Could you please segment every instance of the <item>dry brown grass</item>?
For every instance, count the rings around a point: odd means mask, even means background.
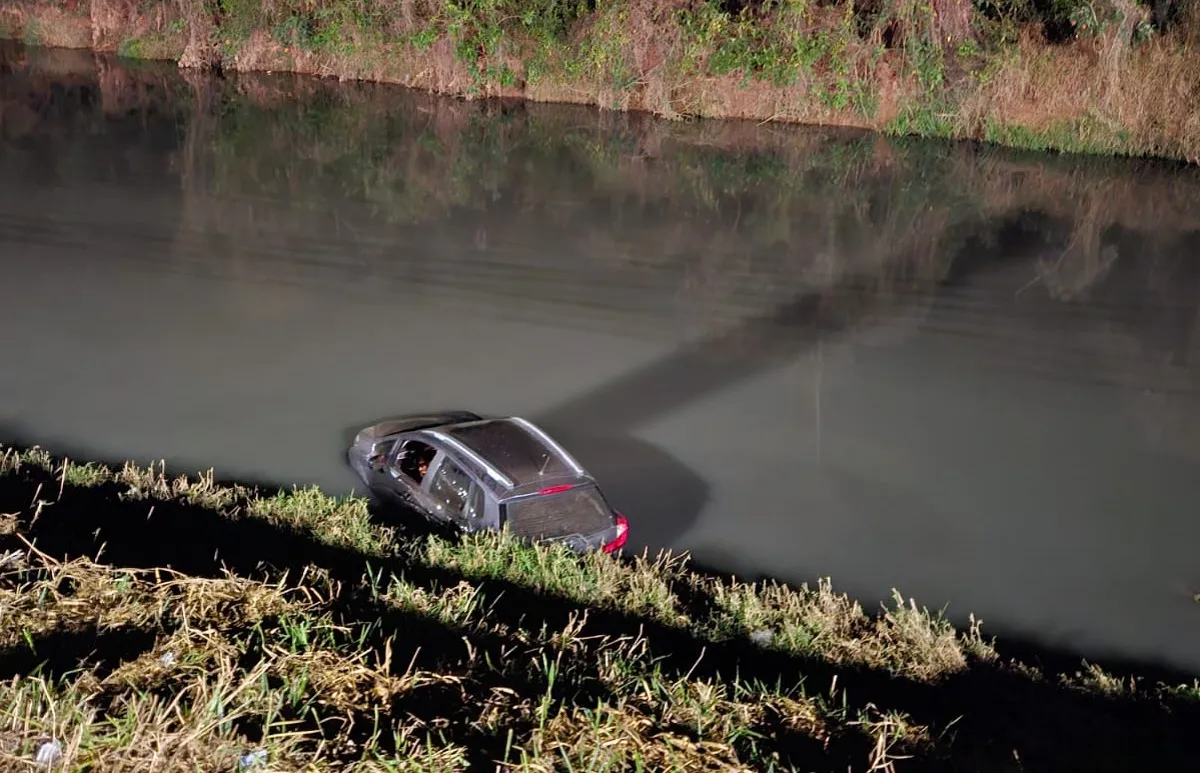
[[[967,97],[955,120],[961,133],[981,137],[988,121],[1002,123],[1053,138],[1073,130],[1077,136],[1059,139],[1081,146],[1110,144],[1133,151],[1200,162],[1200,113],[1193,108],[1200,96],[1200,50],[1182,45],[1174,38],[1156,38],[1112,60],[1113,41],[1089,40],[1056,47],[1046,44],[1037,30],[1027,28],[1017,47],[995,63],[993,72],[984,84]]]
[[[813,589],[771,584],[760,587],[741,585],[715,585],[710,592],[718,611],[715,624],[719,628],[740,628],[746,633],[769,637],[769,646],[800,652],[819,652],[831,661],[849,665],[869,665],[919,680],[937,680],[967,668],[971,657],[989,662],[996,655],[975,625],[964,635],[897,593],[895,607],[872,619],[857,602],[835,592],[826,578]]]
[[[31,676],[15,679],[0,690],[0,728],[15,741],[4,753],[8,764],[28,764],[37,745],[50,738],[58,741],[72,770],[94,765],[106,770],[227,770],[236,755],[254,745],[234,728],[243,718],[267,722],[272,765],[298,770],[301,764],[332,770],[328,756],[346,752],[335,735],[328,751],[297,748],[315,730],[293,731],[284,724],[271,728],[288,702],[309,694],[329,722],[387,709],[398,697],[431,685],[456,685],[461,678],[412,668],[393,669],[390,638],[377,652],[329,649],[347,629],[336,625],[321,611],[336,590],[322,582],[261,583],[234,577],[219,579],[189,577],[163,570],[120,569],[81,559],[61,563],[32,548],[25,552],[21,568],[8,567],[0,575],[0,605],[6,611],[0,631],[0,647],[12,650],[76,630],[94,630],[101,640],[116,629],[158,632],[153,645],[143,653],[130,652],[118,663],[104,662],[53,678]],[[400,722],[394,729],[402,736],[417,732],[417,724]],[[440,750],[431,759],[448,756]]]
[[[204,0],[181,0],[180,5],[182,18],[186,21],[186,37],[177,56],[180,67],[191,69],[206,69],[216,66],[221,62],[220,35],[216,20]]]
[[[5,628],[0,631],[0,647],[16,646],[22,637],[39,636],[51,630],[79,630],[93,627],[98,631],[119,628],[165,627],[202,625],[233,628],[252,625],[266,618],[297,608],[282,584],[269,585],[233,577],[222,580],[186,577],[167,570],[139,571],[114,571],[82,558],[61,564],[43,555],[36,555],[45,572],[0,589],[0,601],[5,613]]]
[[[156,4],[149,14],[142,14],[138,4],[133,0],[91,0],[88,5],[93,47],[101,48],[114,46],[126,37],[140,37],[156,25],[161,32],[167,3]]]
[[[90,48],[93,44],[91,23],[87,16],[77,10],[70,10],[57,3],[45,1],[29,4],[7,4],[0,8],[0,31],[3,37],[20,38],[34,44],[68,48]]]
[[[553,717],[542,730],[535,731],[530,744],[530,758],[525,767],[532,771],[554,771],[562,758],[577,760],[590,770],[627,770],[636,765],[652,770],[721,771],[749,772],[756,769],[741,762],[733,746],[727,742],[709,739],[736,736],[737,730],[752,727],[758,719],[759,706],[724,699],[725,686],[706,682],[689,682],[670,688],[672,692],[661,709],[662,696],[647,696],[591,709],[576,708]],[[702,741],[666,728],[680,727],[701,728]],[[713,721],[711,725],[704,721],[710,716]]]
[[[50,675],[18,677],[0,688],[0,758],[12,765],[27,765],[44,743],[57,742],[69,769],[225,771],[237,756],[262,749],[273,770],[396,770],[466,769],[463,748],[436,740],[451,726],[451,718],[394,714],[396,703],[450,690],[467,715],[459,721],[502,736],[518,726],[529,730],[513,739],[513,770],[555,770],[564,759],[585,770],[623,769],[633,763],[665,770],[752,770],[736,741],[771,712],[794,732],[856,735],[855,722],[809,699],[757,692],[714,679],[666,679],[655,670],[644,639],[584,637],[586,614],[560,631],[513,630],[484,615],[473,619],[475,590],[467,583],[441,596],[392,578],[390,589],[378,597],[408,614],[431,615],[464,630],[467,646],[459,656],[442,655],[436,671],[414,666],[420,651],[401,629],[381,640],[372,621],[336,623],[326,610],[337,606],[348,590],[319,577],[269,585],[235,577],[213,579],[184,576],[174,572],[107,567],[82,558],[61,562],[28,547],[20,563],[0,570],[0,647],[9,652],[78,630],[94,630],[100,640],[119,629],[155,632],[153,644],[142,652],[102,652],[98,664],[55,660]],[[588,707],[555,698],[556,686],[592,658],[596,658],[598,676],[621,694],[611,703]],[[483,667],[468,640],[492,631],[511,638],[506,661]],[[495,683],[493,668],[515,676],[527,669],[545,683],[545,693],[521,693]],[[395,753],[380,749],[380,731],[392,735]],[[266,736],[257,740],[246,734],[245,726],[262,724]],[[356,740],[372,721],[377,728],[366,741]],[[403,663],[393,659],[393,648],[405,653]]]

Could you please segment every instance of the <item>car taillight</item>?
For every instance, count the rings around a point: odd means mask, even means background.
[[[569,490],[575,487],[571,484],[565,484],[563,485],[558,485],[549,487],[538,491],[536,495],[547,495]]]
[[[617,536],[611,541],[603,546],[603,551],[607,553],[611,553],[625,545],[628,534],[628,523],[626,518],[620,513],[616,513],[615,518],[615,523],[617,530]]]

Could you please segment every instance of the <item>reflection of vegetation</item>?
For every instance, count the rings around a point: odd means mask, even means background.
[[[456,221],[473,225],[448,231],[445,237],[470,242],[478,228],[492,244],[527,244],[530,229],[598,264],[632,260],[687,267],[687,292],[713,296],[713,306],[761,279],[789,277],[790,287],[755,287],[787,297],[800,286],[822,286],[848,275],[908,294],[943,279],[965,239],[985,239],[1007,221],[1038,214],[1056,225],[1063,254],[1044,254],[1045,285],[1063,298],[1085,294],[1114,256],[1110,233],[1117,227],[1145,232],[1150,240],[1172,237],[1163,229],[1200,228],[1200,181],[1194,173],[1120,161],[1058,157],[830,131],[769,128],[746,123],[664,122],[628,114],[600,121],[584,108],[449,101],[373,84],[336,84],[297,77],[244,73],[223,81],[190,75],[186,81],[173,66],[94,63],[46,51],[10,54],[16,70],[2,85],[10,117],[6,130],[55,136],[66,127],[103,120],[87,100],[97,89],[107,115],[137,114],[140,125],[172,132],[176,120],[184,126],[179,164],[192,232],[214,227],[228,234],[234,251],[249,249],[265,232],[295,230],[296,218],[277,208],[259,207],[249,221],[244,200],[287,201],[290,206],[352,218],[354,227],[386,238],[387,225]],[[70,82],[71,90],[54,100],[40,100],[52,82]],[[67,164],[74,154],[55,153]]]
[[[739,275],[750,265],[772,262],[772,276],[822,284],[845,273],[876,277],[886,289],[941,280],[965,239],[985,238],[1005,221],[1038,213],[1057,225],[1065,254],[1045,256],[1047,286],[1076,296],[1102,275],[1114,252],[1109,234],[1115,226],[1142,231],[1157,240],[1165,223],[1174,229],[1200,228],[1200,181],[1195,174],[1112,160],[1061,158],[859,134],[770,128],[740,123],[674,123],[627,115],[603,121],[581,108],[448,101],[372,84],[353,85],[246,73],[230,79],[182,78],[173,67],[100,62],[102,66],[40,51],[12,54],[15,70],[3,87],[13,129],[59,135],[65,127],[102,119],[88,101],[97,88],[106,114],[140,113],[142,125],[168,130],[175,120],[184,126],[180,171],[191,217],[231,232],[235,245],[248,240],[243,200],[286,201],[318,213],[354,211],[358,227],[465,219],[487,229],[491,244],[526,243],[530,226],[590,259],[685,263],[705,283]],[[52,101],[38,98],[55,82],[70,82],[72,90]],[[274,217],[268,206],[254,217]]]
[[[518,242],[530,219],[582,245],[619,255],[622,242],[660,245],[654,260],[699,260],[705,254],[726,261],[784,260],[798,279],[823,266],[890,279],[940,280],[964,239],[980,235],[1004,220],[1040,211],[1071,233],[1066,259],[1056,261],[1056,274],[1109,261],[1114,250],[1102,237],[1113,225],[1155,231],[1164,222],[1195,226],[1200,205],[1200,181],[1191,174],[1073,160],[1027,163],[1020,154],[947,147],[921,142],[707,124],[665,124],[647,120],[621,120],[598,125],[574,109],[512,109],[441,101],[373,87],[355,89],[316,87],[288,104],[242,96],[227,100],[212,139],[217,181],[232,193],[304,202],[318,211],[341,199],[367,202],[379,218],[408,222],[448,216],[451,209],[474,211],[500,241],[508,228]],[[246,78],[258,91],[293,90],[293,84]],[[610,202],[602,212],[590,204],[598,199]],[[1082,268],[1094,280],[1101,273]]]
[[[40,450],[6,450],[0,463],[0,497],[19,511],[0,517],[0,597],[6,610],[0,633],[6,683],[0,691],[4,753],[30,759],[43,744],[59,742],[67,768],[135,769],[167,754],[197,770],[227,770],[239,757],[278,769],[453,770],[507,763],[520,770],[711,769],[891,769],[903,757],[974,770],[1003,766],[1016,754],[1050,768],[1100,764],[1179,766],[1196,719],[1196,686],[1146,686],[1092,666],[1051,677],[1030,666],[1003,662],[975,625],[963,632],[901,597],[873,618],[823,580],[816,588],[744,583],[697,574],[683,557],[584,556],[487,534],[455,539],[377,525],[361,499],[331,500],[311,488],[266,496],[253,489],[127,465],[120,469],[55,459]],[[108,564],[94,561],[101,542]]]

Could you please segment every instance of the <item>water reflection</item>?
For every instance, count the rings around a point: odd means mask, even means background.
[[[703,122],[672,124],[574,109],[442,101],[383,88],[264,76],[185,80],[176,70],[8,48],[1,82],[0,235],[5,256],[0,315],[9,331],[0,378],[0,422],[32,439],[88,454],[158,460],[285,484],[315,482],[339,492],[355,483],[341,461],[345,430],[388,414],[446,408],[521,414],[544,422],[597,472],[635,525],[631,546],[686,548],[719,567],[801,581],[825,574],[865,599],[886,598],[892,586],[957,616],[976,611],[989,627],[1199,666],[1200,617],[1188,594],[1200,584],[1191,556],[1199,528],[1189,512],[1197,491],[1195,268],[1200,188],[1194,174],[1146,164],[1034,157],[933,143],[889,142],[856,134]]]

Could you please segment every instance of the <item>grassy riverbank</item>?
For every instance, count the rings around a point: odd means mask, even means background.
[[[684,557],[583,557],[485,535],[461,540],[380,523],[361,499],[332,500],[313,489],[271,492],[130,466],[111,468],[56,459],[39,450],[5,449],[0,474],[0,599],[6,612],[0,623],[0,756],[28,762],[42,745],[57,740],[70,769],[140,770],[154,757],[186,770],[229,770],[239,754],[262,754],[272,770],[453,770],[505,761],[521,770],[903,770],[1181,769],[1198,714],[1198,688],[1121,679],[1082,663],[1063,672],[1010,661],[975,626],[962,632],[902,596],[873,616],[822,581],[815,588],[743,583],[697,572]]]
[[[285,71],[400,83],[445,94],[518,96],[537,101],[573,102],[677,116],[734,117],[869,127],[891,133],[978,139],[1028,148],[1200,159],[1200,114],[1192,108],[1200,89],[1200,21],[1193,3],[1159,2],[1156,13],[1132,0],[1064,0],[1054,3],[933,2],[811,4],[794,0],[745,4],[704,0],[664,3],[629,0],[597,6],[562,0],[409,0],[396,4],[373,0],[318,0],[297,5],[250,0],[148,4],[125,0],[35,0],[0,10],[0,32],[34,43],[90,47],[136,57],[173,59],[188,67]]]

